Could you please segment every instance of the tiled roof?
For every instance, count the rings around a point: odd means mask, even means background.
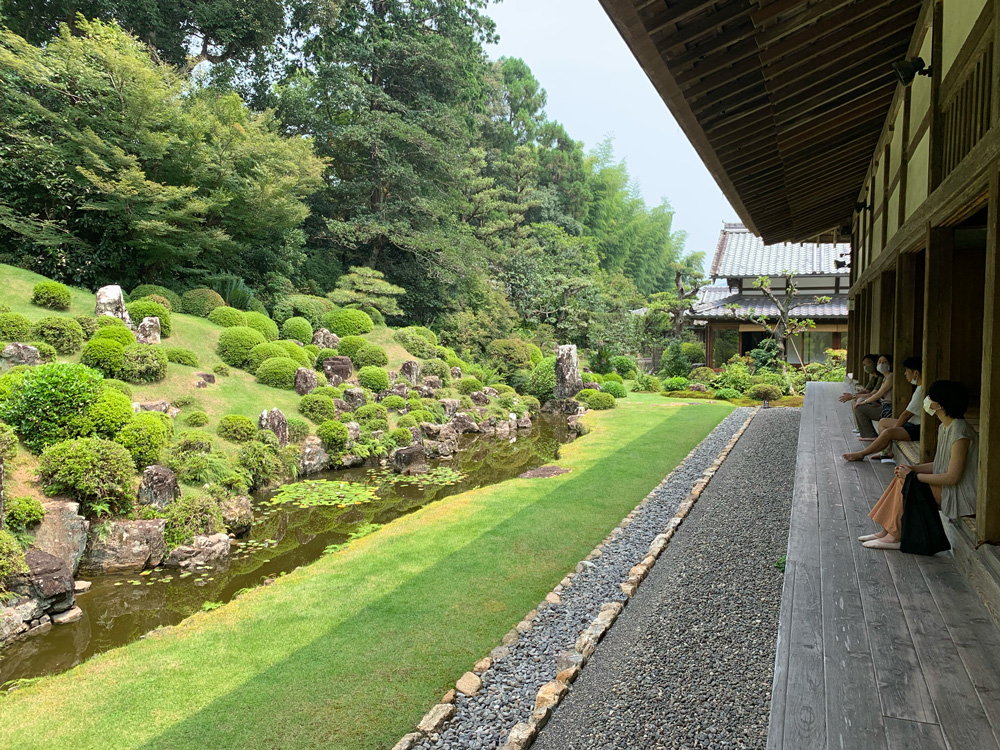
[[[769,318],[777,316],[777,310],[774,304],[764,297],[744,295],[737,292],[732,292],[725,287],[703,287],[699,302],[691,314],[692,319],[736,319],[747,314],[762,315]],[[803,295],[800,301],[805,303],[793,310],[790,316],[799,319],[805,318],[818,319],[846,319],[848,314],[848,295],[833,295],[830,302],[823,304],[815,304],[813,299]],[[727,307],[731,305],[738,305],[734,315]]]
[[[709,274],[714,278],[779,276],[786,272],[801,275],[850,274],[849,265],[838,268],[834,261],[847,261],[850,257],[850,243],[782,243],[766,245],[743,225],[738,223],[726,223],[721,233]]]

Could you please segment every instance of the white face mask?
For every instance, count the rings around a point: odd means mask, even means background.
[[[930,396],[926,396],[923,401],[923,407],[926,413],[932,416],[934,416],[936,412],[931,406],[932,402]]]
[[[889,372],[889,367],[888,363],[878,363],[877,368],[878,372],[884,375]]]
[[[913,384],[915,387],[918,383],[918,382],[917,378],[913,378],[910,382],[912,386]]]

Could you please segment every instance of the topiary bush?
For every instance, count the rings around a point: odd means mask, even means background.
[[[191,427],[201,427],[206,425],[210,422],[207,413],[200,411],[195,411],[185,416],[183,419],[184,424]]]
[[[19,365],[9,369],[7,372],[0,376],[0,402],[7,400],[16,386],[20,385],[26,375],[32,368],[25,365]]]
[[[161,335],[168,338],[172,333],[171,324],[170,311],[163,305],[148,299],[141,299],[126,304],[126,308],[134,325],[138,326],[144,318],[153,317],[157,317],[159,320]]]
[[[181,297],[181,311],[188,314],[207,318],[214,309],[225,305],[225,301],[216,291],[206,288],[197,288],[184,293]]]
[[[322,372],[324,368],[323,366],[325,360],[339,355],[339,350],[326,348],[318,351],[315,358],[315,364],[314,366],[317,371]]]
[[[295,372],[303,365],[286,356],[270,358],[261,363],[256,372],[257,381],[264,385],[275,388],[289,390],[294,389]]]
[[[406,401],[402,396],[393,394],[384,398],[381,403],[387,410],[401,410],[406,408]]]
[[[340,337],[366,334],[374,330],[374,323],[369,315],[360,310],[350,309],[341,309],[324,316],[323,321],[326,328]]]
[[[43,451],[39,463],[38,473],[47,494],[68,494],[80,503],[80,514],[91,517],[120,515],[131,511],[134,494],[134,464],[129,451],[118,443],[98,438],[81,438],[52,444]]]
[[[782,391],[778,386],[765,383],[762,383],[751,386],[745,393],[745,397],[761,401],[777,401],[783,396]]]
[[[135,335],[123,324],[121,325],[106,325],[98,328],[92,337],[91,341],[104,340],[112,340],[124,346],[136,343]],[[108,319],[119,320],[116,318],[110,318]]]
[[[734,389],[728,388],[722,388],[714,391],[714,398],[720,400],[724,400],[737,399],[741,398],[741,394]]]
[[[45,509],[37,498],[27,496],[10,497],[4,504],[4,520],[8,528],[22,532],[28,528],[41,522],[45,515]]]
[[[225,329],[221,332],[218,342],[216,352],[226,365],[242,368],[246,365],[251,350],[256,346],[265,343],[264,335],[257,330],[246,326],[238,326]]]
[[[228,328],[238,326],[248,326],[248,321],[246,313],[235,308],[227,306],[220,306],[212,310],[208,316],[208,320],[217,325]]]
[[[107,439],[112,440],[122,428],[132,421],[134,414],[131,399],[117,390],[104,388],[94,403],[90,405],[85,413],[85,418],[88,423],[87,428],[80,431]]]
[[[408,447],[413,442],[413,436],[410,430],[405,427],[397,427],[389,432],[388,437],[399,447]]]
[[[266,342],[255,346],[251,349],[246,361],[245,366],[248,371],[256,373],[257,370],[265,360],[277,357],[287,357],[288,354],[285,348],[276,342]]]
[[[130,294],[130,299],[135,300],[151,296],[159,296],[164,298],[168,301],[170,310],[178,312],[182,312],[182,299],[177,293],[163,286],[152,284],[144,284],[136,287]]]
[[[360,369],[358,373],[358,381],[362,388],[366,388],[376,393],[389,389],[390,382],[388,373],[384,368],[375,366],[365,366]]]
[[[257,432],[257,425],[249,418],[242,415],[227,415],[221,418],[216,430],[217,434],[221,437],[231,442],[240,443],[244,443],[254,439]]]
[[[85,339],[83,329],[75,319],[53,316],[41,318],[36,322],[32,330],[34,338],[38,339],[54,347],[59,354],[71,354],[79,351]]]
[[[124,346],[117,341],[109,338],[95,338],[84,345],[81,356],[81,363],[99,371],[109,378],[116,378],[122,371],[125,361]]]
[[[438,359],[429,359],[421,362],[421,372],[423,376],[434,376],[439,377],[442,381],[443,385],[449,385],[451,380],[450,375],[450,368],[445,361]]]
[[[312,393],[301,397],[298,407],[299,412],[308,419],[317,424],[321,424],[325,421],[335,419],[337,415],[336,407],[332,398],[327,395]]]
[[[367,404],[357,408],[354,413],[356,421],[363,422],[375,419],[385,420],[388,416],[387,408],[382,404]]]
[[[165,510],[164,538],[168,550],[183,545],[199,535],[208,535],[225,532],[226,528],[219,501],[206,492],[190,495],[185,495],[168,504]]]
[[[389,358],[385,350],[380,346],[373,344],[367,344],[359,349],[352,358],[352,362],[356,367],[360,368],[368,366],[383,367],[387,366],[389,362]]]
[[[131,400],[133,397],[133,392],[130,386],[123,381],[105,377],[102,383],[102,389],[114,390],[123,394]]]
[[[306,439],[310,434],[310,427],[307,421],[294,417],[287,418],[289,441],[293,443],[300,443]]]
[[[417,422],[411,414],[408,414],[401,417],[397,422],[397,426],[401,428],[408,428],[417,426]]]
[[[349,441],[349,433],[346,425],[336,420],[326,420],[318,428],[316,434],[322,441],[326,450],[332,454],[337,455],[344,451]]]
[[[197,355],[191,350],[178,347],[163,347],[163,350],[167,357],[168,362],[182,365],[190,367],[199,367],[199,361]]]
[[[259,331],[264,337],[266,341],[276,341],[279,337],[279,330],[278,325],[265,314],[252,311],[244,313],[245,325]]]
[[[27,342],[32,336],[32,323],[28,318],[20,314],[7,312],[0,315],[0,341]]]
[[[532,365],[531,356],[532,352],[527,342],[520,339],[497,339],[489,343],[486,348],[486,353],[495,368],[505,377],[509,374],[519,369],[530,369]]]
[[[627,392],[623,384],[615,381],[606,381],[602,386],[602,392],[612,395],[615,399],[627,397]]]
[[[307,343],[311,342],[313,334],[313,327],[309,320],[303,317],[290,317],[281,325],[281,336],[286,339]]]
[[[455,383],[455,387],[458,392],[463,395],[468,395],[474,392],[480,391],[485,387],[481,381],[473,377],[467,377],[460,380]]]
[[[340,340],[338,347],[339,356],[345,356],[353,360],[353,356],[363,347],[368,345],[367,340],[360,336],[346,336]]]
[[[0,406],[0,418],[12,426],[29,449],[37,454],[49,445],[78,435],[80,417],[102,392],[102,376],[98,371],[84,365],[65,363],[52,363],[29,368],[12,388],[9,396]]]
[[[312,368],[314,364],[314,360],[311,354],[306,351],[305,347],[292,340],[280,340],[275,343],[282,347],[286,356],[298,362],[300,366]]]
[[[623,377],[627,374],[631,372],[637,371],[638,367],[634,358],[623,355],[619,355],[611,358],[610,363],[616,373]]]
[[[408,416],[412,418],[416,424],[423,423],[429,423],[433,424],[437,422],[434,414],[425,409],[414,409],[409,412]]]
[[[325,315],[334,310],[334,305],[325,298],[311,295],[294,294],[280,299],[273,307],[273,318],[280,324],[292,317],[302,317],[310,321],[314,328],[320,327]]]
[[[710,367],[705,366],[695,368],[689,373],[688,378],[690,381],[694,381],[710,385],[716,376],[715,371]]]
[[[537,398],[543,403],[550,400],[554,397],[554,390],[556,383],[555,366],[557,357],[551,356],[544,358],[533,370],[527,386],[527,393]]]
[[[97,320],[95,317],[87,315],[79,315],[74,318],[80,325],[84,333],[85,340],[89,340],[98,329]]]
[[[166,377],[168,362],[166,353],[160,347],[138,344],[124,347],[124,362],[118,377],[129,383],[158,382]]]
[[[213,369],[213,373],[220,377],[230,377],[230,370],[228,366],[224,364],[218,364]]]
[[[170,418],[159,412],[140,412],[118,432],[114,439],[128,451],[135,469],[142,472],[147,466],[159,463],[162,452],[169,443],[172,433]]]
[[[402,346],[411,355],[422,358],[431,358],[436,356],[436,350],[434,344],[427,338],[416,331],[417,327],[401,328],[393,333],[394,340]]]
[[[587,407],[594,410],[605,410],[615,408],[616,404],[616,400],[614,396],[609,393],[603,392],[596,392],[586,402]]]
[[[53,281],[41,281],[34,285],[32,292],[31,302],[36,305],[52,309],[63,310],[69,309],[72,297],[70,289],[66,285]]]
[[[662,381],[662,390],[670,391],[685,390],[689,387],[690,383],[689,379],[684,377],[672,377]]]

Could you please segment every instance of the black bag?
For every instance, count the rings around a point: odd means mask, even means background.
[[[912,472],[907,475],[903,489],[903,510],[901,525],[900,551],[920,555],[932,555],[952,548],[944,529],[937,503],[929,486],[918,481],[916,474]]]

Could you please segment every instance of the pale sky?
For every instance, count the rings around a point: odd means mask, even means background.
[[[626,161],[631,174],[640,184],[646,203],[653,206],[665,197],[675,210],[674,228],[687,231],[687,251],[703,251],[710,262],[723,221],[739,221],[735,213],[597,0],[504,0],[500,5],[491,5],[487,12],[496,22],[501,42],[488,50],[491,57],[520,57],[526,62],[548,93],[547,115],[563,124],[572,137],[583,142],[588,151],[609,134],[614,137],[616,157]]]

